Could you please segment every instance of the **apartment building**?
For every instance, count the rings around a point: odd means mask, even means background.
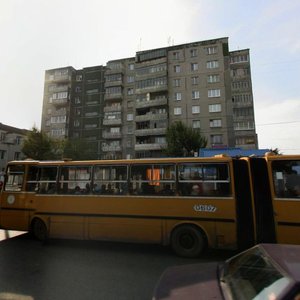
[[[249,49],[234,51],[230,53],[231,84],[233,112],[234,125],[235,141],[235,145],[244,149],[256,149],[258,144],[255,127],[254,110],[252,86],[250,64],[250,60]]]
[[[14,160],[19,160],[24,158],[24,156],[21,150],[22,148],[22,143],[25,137],[28,132],[28,130],[18,128],[10,126],[0,123],[0,176],[3,171],[4,171],[6,166],[9,161]]]
[[[226,147],[257,148],[257,139],[255,130],[252,89],[250,69],[249,49],[229,52],[228,38],[216,39],[137,52],[133,57],[108,61],[106,66],[97,66],[76,70],[72,67],[60,68],[46,71],[42,121],[42,130],[54,137],[82,139],[86,142],[94,158],[110,159],[134,157],[160,157],[166,144],[165,134],[169,125],[179,120],[194,128],[199,128],[208,141],[208,147]]]

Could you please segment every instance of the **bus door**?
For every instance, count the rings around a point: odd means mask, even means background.
[[[236,205],[237,225],[237,234],[238,248],[241,250],[247,249],[255,244],[255,240],[254,217],[252,207],[251,186],[250,186],[248,166],[247,161],[243,160],[233,159],[234,180],[235,190]]]
[[[30,208],[30,204],[28,200],[27,194],[24,190],[25,169],[25,165],[19,164],[12,164],[8,166],[7,171],[5,176],[5,180],[3,188],[1,195],[0,212],[0,227],[4,229],[17,230],[28,230],[28,224]]]
[[[252,182],[252,187],[254,202],[255,221],[256,227],[256,243],[276,243],[276,237],[274,221],[274,211],[271,194],[269,180],[267,165],[266,160],[263,158],[251,157],[253,158],[249,158],[251,178]]]
[[[273,203],[276,215],[275,216],[277,228],[277,240],[279,243],[296,244],[300,244],[300,171],[300,159],[282,159],[275,158],[274,160],[270,159],[269,163],[270,163],[272,193],[274,198]]]

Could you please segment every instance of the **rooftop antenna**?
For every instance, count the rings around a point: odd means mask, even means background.
[[[142,47],[142,38],[140,38],[139,41],[138,47],[138,51],[141,51]]]
[[[171,46],[172,39],[170,35],[168,38],[168,46]]]

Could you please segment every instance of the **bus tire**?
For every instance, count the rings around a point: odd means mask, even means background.
[[[171,235],[171,248],[177,255],[190,258],[194,258],[199,256],[204,251],[206,244],[206,240],[202,231],[195,226],[191,225],[180,225],[174,229]]]
[[[37,218],[33,220],[32,225],[32,232],[34,237],[39,240],[45,242],[48,238],[48,232],[46,224],[39,218]]]

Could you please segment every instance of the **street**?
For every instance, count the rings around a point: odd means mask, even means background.
[[[17,299],[28,300],[47,299],[51,300],[60,299],[106,299],[151,299],[153,290],[158,279],[166,267],[174,265],[189,264],[196,262],[223,260],[233,253],[218,251],[209,251],[200,259],[188,259],[175,256],[169,249],[155,245],[147,245],[92,241],[60,240],[51,240],[45,244],[33,239],[27,233],[0,241],[0,299]]]

